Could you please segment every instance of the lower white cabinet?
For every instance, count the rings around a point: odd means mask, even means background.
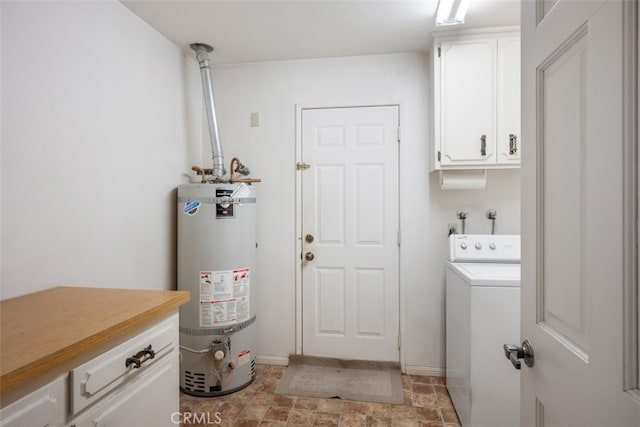
[[[146,427],[173,426],[172,418],[179,410],[179,362],[178,339],[178,312],[153,325],[129,340],[107,349],[99,355],[78,366],[71,368],[68,373],[0,410],[0,427],[41,427],[47,426],[86,427],[127,426]]]
[[[0,427],[14,427],[59,426],[64,424],[66,417],[67,401],[67,376],[64,375],[44,386],[0,410]]]

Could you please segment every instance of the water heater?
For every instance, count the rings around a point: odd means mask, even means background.
[[[178,289],[191,291],[191,301],[180,307],[180,387],[186,393],[198,396],[215,396],[231,393],[249,385],[255,377],[255,323],[254,274],[256,246],[256,196],[253,186],[242,183],[203,183],[179,185],[178,190]]]

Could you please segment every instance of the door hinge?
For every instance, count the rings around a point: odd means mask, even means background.
[[[399,335],[397,336],[397,340],[398,350],[402,349],[401,348],[401,335]]]
[[[401,131],[399,126],[397,129],[397,142],[399,143],[401,138],[400,135]]]
[[[401,232],[399,229],[397,232],[397,245],[400,246],[401,242]]]
[[[438,151],[437,154],[437,160],[440,161],[441,161],[441,151]]]
[[[441,57],[441,47],[438,47],[437,49],[437,53],[438,57]]]
[[[305,170],[310,168],[310,165],[304,162],[299,162],[297,163],[296,164],[296,170]]]

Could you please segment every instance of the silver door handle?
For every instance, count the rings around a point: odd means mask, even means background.
[[[523,359],[527,367],[534,367],[534,354],[533,349],[529,341],[525,340],[520,347],[516,345],[504,344],[503,348],[505,356],[511,362],[515,369],[520,370],[521,368],[521,364],[520,359]]]
[[[509,153],[510,155],[514,155],[516,154],[518,149],[517,144],[517,136],[514,134],[509,134]]]

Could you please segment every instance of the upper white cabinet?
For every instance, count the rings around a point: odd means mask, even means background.
[[[434,79],[434,138],[430,160],[431,170],[442,169],[479,169],[519,167],[520,160],[520,42],[518,31],[434,37],[433,73]]]

